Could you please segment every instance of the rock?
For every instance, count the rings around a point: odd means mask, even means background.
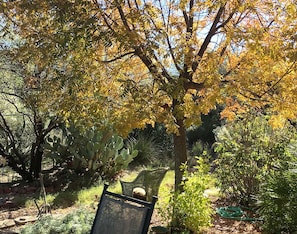
[[[6,219],[2,221],[0,221],[0,229],[4,228],[8,228],[14,226],[15,226],[15,221],[12,219]]]
[[[31,216],[21,216],[14,219],[14,220],[16,224],[21,225],[25,224],[29,222],[33,222],[37,220],[37,217]]]

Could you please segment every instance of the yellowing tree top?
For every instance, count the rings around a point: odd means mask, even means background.
[[[39,97],[46,106],[59,111],[64,115],[90,122],[111,122],[125,134],[135,127],[142,127],[147,123],[164,122],[170,131],[176,132],[178,128],[177,120],[182,120],[187,126],[200,123],[200,114],[206,114],[218,104],[227,106],[222,116],[232,119],[237,114],[249,107],[264,108],[274,115],[275,126],[287,118],[295,119],[297,95],[296,88],[296,20],[297,8],[294,1],[256,0],[202,1],[196,0],[176,1],[172,0],[126,1],[115,0],[45,1],[1,1],[2,14],[7,23],[7,29],[16,31],[22,39],[17,51],[18,60],[30,65],[27,70],[28,75],[38,75],[41,82]]]

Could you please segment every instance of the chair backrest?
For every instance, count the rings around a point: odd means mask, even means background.
[[[165,175],[169,168],[160,168],[156,169],[150,170],[145,170],[141,171],[138,175],[133,181],[129,182],[124,181],[120,181],[122,188],[122,192],[124,195],[131,196],[133,195],[133,189],[139,187],[144,189],[146,193],[146,199],[147,201],[151,201],[153,196],[157,196],[160,185]]]
[[[107,191],[108,185],[104,185],[103,191],[92,227],[91,234],[147,234],[153,212],[154,207],[157,200],[157,196],[153,198],[152,202],[148,202],[137,199],[123,195],[117,194]]]

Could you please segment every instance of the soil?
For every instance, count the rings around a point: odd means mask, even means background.
[[[261,232],[257,224],[246,221],[239,221],[222,218],[218,215],[215,215],[214,219],[213,220],[213,226],[206,231],[205,234],[231,234],[229,233],[236,234],[240,234],[238,233],[247,234],[261,234]]]
[[[18,204],[17,196],[30,197],[32,200],[31,194],[36,193],[36,190],[40,191],[39,185],[38,183],[34,186],[29,187],[26,185],[19,184],[15,185],[11,185],[0,183],[0,234],[9,234],[18,233],[24,225],[16,224],[10,227],[3,228],[3,221],[13,221],[17,218],[24,217],[36,218],[38,214],[38,210],[37,207],[29,208],[24,208],[24,204]],[[212,226],[207,230],[202,233],[207,234],[228,234],[232,233],[237,234],[261,234],[260,230],[257,223],[250,222],[246,221],[240,221],[223,218],[216,214],[213,218]],[[71,206],[66,208],[60,209],[51,210],[52,215],[57,216],[61,216],[73,212],[74,209],[79,209],[75,206]],[[157,226],[162,225],[161,220],[157,213],[157,210],[155,209],[151,222],[151,226]],[[61,191],[61,187],[57,185],[53,186],[53,182],[51,180],[50,186],[45,187],[47,193],[54,192],[54,189]],[[218,207],[226,206],[229,204],[224,201],[214,200],[212,200],[214,210]],[[59,174],[60,179],[62,174]],[[51,188],[53,187],[56,189]]]
[[[213,225],[203,233],[208,234],[228,234],[232,233],[237,234],[241,233],[242,234],[262,234],[258,227],[257,223],[254,223],[246,221],[240,221],[223,218],[216,214],[213,218]],[[4,220],[9,220],[7,219],[13,220],[19,217],[37,217],[38,212],[37,208],[30,208],[32,209],[24,208],[18,208],[10,207],[6,208],[0,207],[0,222]],[[14,225],[15,226],[0,229],[0,234],[14,234],[19,232],[23,225],[18,224]],[[57,216],[61,216],[73,212],[74,209],[77,209],[77,207],[73,206],[68,208],[52,210],[52,215]],[[158,226],[162,224],[155,209],[151,222],[151,226]],[[214,208],[221,203],[214,202]],[[0,198],[2,198],[0,194]]]
[[[203,234],[260,234],[262,233],[260,229],[260,222],[241,221],[224,218],[217,214],[215,214],[212,218],[212,226],[203,232]],[[226,201],[217,200],[213,200],[212,206],[216,211],[216,208],[224,206],[228,206],[227,205]],[[152,226],[155,226],[162,225],[158,216],[159,215],[155,212],[152,218]],[[251,217],[253,217],[251,213],[247,214]]]

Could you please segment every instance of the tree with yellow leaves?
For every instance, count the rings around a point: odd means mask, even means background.
[[[201,123],[200,114],[206,114],[219,104],[227,106],[221,116],[231,119],[237,114],[250,107],[264,108],[272,114],[272,122],[276,125],[280,125],[284,119],[296,119],[297,84],[296,75],[296,21],[297,7],[293,0],[179,0],[78,0],[74,1],[42,0],[22,0],[12,1],[2,0],[0,7],[5,24],[3,30],[14,30],[20,37],[20,45],[14,48],[17,59],[27,66],[28,77],[34,75],[38,78],[40,104],[58,112],[67,118],[82,119],[87,123],[96,121],[102,124],[107,122],[126,135],[132,128],[140,128],[156,122],[164,123],[168,131],[174,134],[174,145],[176,178],[175,183],[177,190],[182,178],[181,164],[187,161],[186,138],[185,130],[188,126]]]

